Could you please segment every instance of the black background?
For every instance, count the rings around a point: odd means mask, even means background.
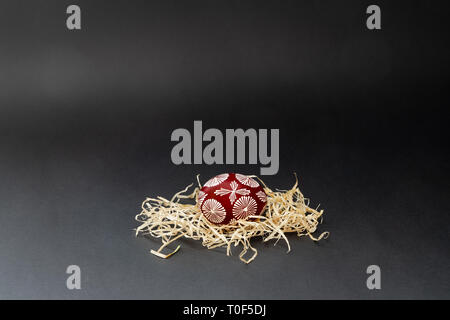
[[[447,16],[443,1],[376,1],[382,11],[382,30],[369,31],[365,24],[368,1],[76,1],[82,10],[82,31],[68,31],[65,25],[67,1],[1,1],[0,14],[0,298],[46,298],[283,299],[382,298],[386,299],[449,298],[449,213],[448,93],[446,84],[449,74]],[[204,128],[280,128],[280,170],[277,175],[262,177],[270,187],[285,189],[294,184],[293,171],[298,173],[303,193],[326,211],[321,229],[332,232],[329,239],[319,243],[289,235],[292,251],[286,255],[286,245],[253,241],[260,255],[248,266],[238,261],[239,248],[228,258],[222,250],[207,250],[196,241],[182,240],[182,250],[167,261],[154,257],[147,252],[160,246],[159,239],[134,238],[135,217],[145,196],[169,196],[193,182],[199,172],[203,181],[219,173],[231,171],[258,175],[260,166],[173,165],[170,158],[170,133],[177,128],[193,130],[193,120],[202,120]],[[371,291],[366,288],[366,268],[373,263],[382,267],[382,290]],[[65,287],[67,265],[78,264],[82,271],[82,289],[70,291]]]

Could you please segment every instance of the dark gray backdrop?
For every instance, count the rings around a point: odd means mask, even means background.
[[[449,213],[448,100],[447,82],[449,73],[447,19],[444,1],[376,1],[382,9],[382,31],[368,31],[365,26],[367,1],[76,1],[82,8],[82,31],[68,31],[65,26],[67,1],[1,1],[0,12],[0,298],[67,299],[98,298],[180,299],[185,298],[253,299],[380,298],[449,298]],[[204,128],[281,128],[280,171],[276,176],[263,177],[268,185],[284,189],[293,185],[293,171],[298,173],[303,193],[325,209],[324,223],[319,229],[331,231],[330,239],[319,243],[289,235],[292,251],[286,255],[286,245],[253,241],[260,254],[250,266],[239,262],[237,249],[230,258],[221,250],[207,250],[195,241],[180,241],[181,251],[167,261],[151,256],[148,250],[160,247],[159,239],[134,238],[135,216],[146,196],[169,196],[192,182],[198,172],[204,180],[221,172],[234,171],[249,174],[259,173],[259,166],[232,166],[172,165],[170,133],[180,126],[192,130],[193,120],[203,120]],[[373,263],[382,267],[382,290],[370,292],[366,287],[366,268]],[[82,290],[68,291],[65,286],[67,265],[78,264],[82,271]]]

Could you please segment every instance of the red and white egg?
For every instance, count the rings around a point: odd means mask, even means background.
[[[207,220],[214,224],[227,224],[240,219],[245,219],[249,216],[260,215],[264,209],[267,201],[267,196],[260,184],[252,178],[245,175],[232,173],[224,173],[216,176],[207,181],[198,193],[197,204],[200,209]]]

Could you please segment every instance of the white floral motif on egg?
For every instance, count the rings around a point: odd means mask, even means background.
[[[224,208],[220,202],[214,199],[209,199],[204,202],[202,207],[202,211],[207,219],[212,222],[215,223],[220,223],[224,220],[226,216],[226,212]]]
[[[245,175],[240,174],[236,174],[236,179],[241,183],[245,185],[250,187],[255,188],[259,186],[259,183],[250,177],[249,177]]]
[[[250,191],[244,188],[242,189],[238,189],[239,185],[235,182],[237,181],[233,181],[230,185],[231,189],[232,190],[223,188],[219,189],[214,192],[216,195],[223,196],[229,194],[230,194],[229,200],[230,198],[230,203],[233,204],[236,199],[236,194],[241,195],[247,195],[251,192]]]
[[[201,207],[202,204],[207,195],[205,192],[201,191],[200,190],[198,194],[198,198],[197,202],[199,207]]]
[[[204,184],[204,186],[208,187],[212,187],[218,185],[227,179],[229,175],[227,174],[221,174],[211,179]]]
[[[248,196],[242,196],[235,202],[232,210],[233,216],[237,219],[242,219],[255,214],[257,210],[257,204],[255,200],[252,197]]]
[[[256,194],[261,201],[263,202],[267,202],[267,196],[265,192],[261,191],[257,192]]]

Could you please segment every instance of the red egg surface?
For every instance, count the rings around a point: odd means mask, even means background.
[[[260,215],[266,204],[267,200],[267,196],[260,184],[255,180],[245,175],[232,173],[224,173],[216,176],[206,182],[199,192],[197,200],[197,204],[200,209],[207,220],[214,224],[227,224],[236,220],[245,219],[249,216]]]

